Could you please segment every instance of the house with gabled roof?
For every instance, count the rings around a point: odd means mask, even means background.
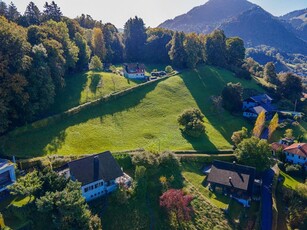
[[[229,195],[237,200],[245,206],[249,206],[249,203],[254,193],[255,189],[255,184],[260,183],[256,180],[256,168],[238,164],[234,162],[232,163],[221,161],[215,160],[212,165],[209,174],[207,178],[207,182],[209,183],[209,189],[215,191],[219,191],[225,195]]]
[[[124,65],[123,63],[123,72],[125,77],[131,79],[144,79],[146,78],[145,73],[145,66],[144,64],[134,63],[128,63],[130,64],[125,63]]]
[[[127,185],[131,183],[131,179],[128,175],[124,173],[120,167],[117,162],[109,151],[106,152],[90,156],[73,161],[69,162],[64,170],[58,173],[66,176],[66,178],[70,178],[71,180],[80,182],[81,184],[82,195],[85,197],[86,201],[90,201],[96,198],[103,196],[116,190],[119,184],[123,183]]]
[[[304,166],[307,170],[307,143],[295,143],[291,145],[285,148],[284,148],[283,152],[285,153],[287,161],[294,164],[298,164]]]
[[[272,104],[273,99],[269,96],[266,94],[261,94],[263,95],[259,95],[253,96],[248,98],[243,101],[243,108],[242,106],[243,112],[243,116],[249,118],[253,118],[253,119],[257,118],[259,114],[263,111],[266,113],[266,117],[269,117],[271,113],[276,112],[276,109]]]

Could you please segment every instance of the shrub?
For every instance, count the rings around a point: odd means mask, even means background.
[[[193,109],[188,109],[183,112],[178,118],[178,121],[179,125],[183,126],[183,127],[182,131],[189,136],[194,137],[199,137],[204,133],[205,127],[203,123],[203,120],[204,116],[199,109],[195,108],[191,108]]]
[[[291,176],[301,176],[302,172],[302,167],[300,165],[296,165],[290,164],[291,165],[287,165],[286,168],[286,173],[290,175]]]
[[[175,213],[176,217],[178,221],[189,221],[193,212],[193,209],[190,203],[193,199],[194,198],[190,195],[186,195],[182,190],[179,190],[171,189],[162,194],[160,198],[160,205],[161,207],[165,207],[169,214],[171,215],[171,213]]]
[[[95,70],[97,71],[102,70],[103,66],[101,61],[99,57],[95,55],[96,56],[93,56],[90,63],[89,64],[89,69],[91,70]]]
[[[179,161],[175,154],[173,152],[169,151],[165,151],[160,154],[159,155],[159,164],[161,164],[167,166],[173,167],[175,166],[179,166]]]
[[[132,158],[132,162],[134,165],[141,166],[149,167],[156,166],[159,164],[157,154],[154,154],[150,152],[145,151],[140,153],[135,153]]]
[[[172,73],[173,71],[173,70],[172,66],[168,65],[167,67],[166,65],[165,72],[169,73]]]

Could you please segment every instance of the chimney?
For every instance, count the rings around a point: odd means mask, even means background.
[[[236,165],[236,161],[233,161],[233,167],[237,166]]]
[[[96,182],[99,178],[99,160],[98,156],[94,156],[94,179]]]
[[[229,181],[231,184],[232,178],[232,177],[229,177]]]

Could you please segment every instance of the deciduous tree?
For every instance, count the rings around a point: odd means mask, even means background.
[[[253,135],[256,137],[260,138],[262,133],[265,126],[266,116],[265,118],[265,113],[266,112],[262,111],[261,112],[258,116],[255,123],[253,130]]]
[[[231,112],[235,112],[240,111],[242,107],[242,103],[243,99],[242,98],[243,93],[243,89],[240,83],[234,83],[230,82],[223,88],[222,95],[222,101],[223,107],[227,110]]]
[[[193,209],[191,205],[191,200],[192,202],[193,198],[191,195],[183,194],[185,193],[181,190],[180,190],[171,189],[165,192],[164,192],[160,198],[160,206],[166,208],[166,209],[169,214],[174,213],[175,213],[178,222],[183,221],[189,221],[191,218],[193,213]]]
[[[251,137],[253,138],[244,139],[237,147],[235,151],[235,153],[237,157],[239,162],[246,165],[254,167],[256,167],[257,171],[263,171],[269,168],[271,164],[269,157],[270,157],[271,150],[266,140],[260,140],[260,139],[256,137]]]
[[[242,128],[242,129],[238,131],[233,132],[233,134],[231,138],[231,139],[233,142],[235,146],[236,146],[241,143],[244,139],[248,138],[248,132],[247,128],[243,127]]]
[[[170,42],[171,46],[169,53],[170,60],[171,60],[174,66],[182,68],[186,66],[186,53],[184,48],[184,44],[185,34],[182,32],[175,32]]]
[[[93,31],[92,40],[93,54],[99,57],[102,62],[103,62],[106,54],[105,42],[103,37],[102,30],[99,28],[94,28]]]
[[[271,119],[268,129],[268,138],[269,140],[272,136],[272,135],[278,127],[279,123],[279,117],[277,113],[276,113],[272,119]]]
[[[188,109],[183,112],[178,118],[178,121],[179,125],[183,126],[183,127],[182,131],[186,134],[192,137],[199,137],[204,133],[205,127],[203,123],[203,120],[204,116],[199,109],[195,108],[191,108],[193,109]]]

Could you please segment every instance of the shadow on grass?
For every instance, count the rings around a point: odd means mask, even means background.
[[[132,109],[140,103],[140,102],[147,94],[155,89],[159,82],[157,82],[137,89],[131,93],[118,98],[115,104],[113,100],[96,105],[85,109],[76,114],[63,119],[55,123],[47,121],[45,126],[41,128],[28,127],[26,131],[16,135],[12,134],[7,136],[7,141],[5,146],[12,146],[16,145],[16,139],[18,139],[18,146],[24,146],[24,151],[19,153],[17,152],[11,153],[7,151],[4,154],[8,156],[13,154],[18,157],[23,158],[39,156],[45,155],[47,152],[45,148],[50,148],[54,152],[64,144],[66,137],[65,130],[69,127],[87,122],[88,120],[102,117],[106,115],[112,115],[119,112]]]
[[[198,144],[201,143],[206,143],[204,144],[208,150],[209,148],[210,150],[211,151],[216,151],[218,150],[215,145],[211,142],[210,142],[209,138],[206,133],[205,133],[199,137],[192,137],[188,135],[181,130],[181,135],[192,145],[194,150],[204,150],[203,145]]]
[[[89,78],[91,78],[91,82],[89,87],[90,91],[94,94],[96,94],[97,90],[97,86],[98,88],[99,86],[100,81],[102,81],[102,79],[100,75],[98,74],[94,74]]]
[[[224,86],[228,83],[229,79],[225,79],[227,74],[232,74],[226,72],[224,73],[213,68],[206,66],[200,66],[199,68],[184,75],[181,74],[180,76],[196,102],[198,106],[207,119],[210,124],[230,143],[230,138],[233,130],[229,130],[231,123],[231,129],[236,129],[239,124],[241,129],[243,123],[238,124],[230,122],[235,118],[226,111],[222,114],[215,112],[212,108],[213,106],[210,97],[214,95],[216,96],[220,95],[222,91]],[[236,82],[240,82],[239,78]],[[210,141],[207,138],[206,142]]]
[[[78,106],[81,99],[81,93],[84,89],[86,87],[87,79],[87,74],[86,72],[78,74],[70,75],[65,78],[66,83],[64,88],[60,89],[56,94],[54,103],[46,113],[42,114],[42,115],[39,119],[59,113],[63,112],[73,107]]]

